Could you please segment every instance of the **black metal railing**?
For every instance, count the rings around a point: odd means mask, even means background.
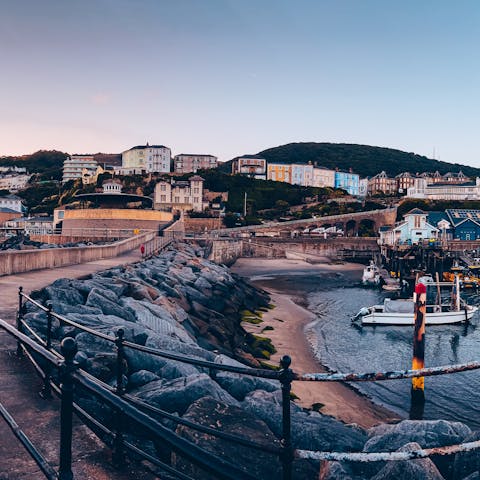
[[[448,455],[480,448],[480,441],[429,449],[421,449],[410,452],[384,452],[378,453],[350,452],[317,452],[295,449],[291,440],[291,420],[290,401],[292,381],[376,381],[448,374],[457,372],[480,369],[480,361],[462,364],[412,370],[368,373],[313,373],[299,374],[290,369],[291,359],[287,356],[283,357],[278,371],[220,364],[212,361],[173,352],[146,347],[125,340],[123,330],[119,329],[115,337],[82,325],[54,312],[51,304],[43,305],[24,293],[20,287],[18,304],[17,329],[0,320],[0,326],[18,341],[17,353],[28,355],[43,380],[42,394],[46,398],[53,392],[61,397],[61,427],[59,480],[71,479],[71,417],[73,412],[112,449],[115,462],[122,465],[127,451],[136,458],[141,458],[182,479],[189,479],[189,476],[127,440],[127,426],[135,425],[154,442],[160,442],[195,466],[220,479],[254,479],[253,475],[228,461],[215,455],[182,437],[162,424],[163,419],[224,440],[275,456],[280,460],[283,480],[290,480],[292,476],[292,464],[295,457],[319,460],[344,460],[357,462],[403,460],[428,457],[432,455]],[[149,404],[127,393],[124,384],[125,349],[131,349],[147,354],[190,364],[206,370],[214,377],[216,371],[222,371],[279,381],[282,393],[282,434],[280,440],[268,445],[258,443],[244,437],[190,421]],[[116,383],[113,387],[102,382],[79,368],[73,361],[76,350],[75,341],[68,337],[61,342],[61,353],[52,348],[52,331],[54,319],[64,326],[70,326],[112,343],[116,349]],[[106,425],[86,411],[75,401],[74,388],[87,392],[112,409],[116,420],[113,425]],[[27,302],[46,313],[46,331],[40,336],[23,320]]]

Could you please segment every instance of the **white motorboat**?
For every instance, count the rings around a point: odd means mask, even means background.
[[[460,299],[458,280],[455,285],[451,283],[441,282],[434,282],[430,280],[425,283],[428,288],[435,287],[438,293],[436,302],[428,304],[428,294],[427,301],[425,319],[426,325],[435,325],[461,323],[470,320],[478,309],[479,307],[468,305]],[[386,298],[383,305],[375,305],[368,307],[362,308],[355,318],[361,318],[362,325],[414,325],[414,302],[410,299],[397,299],[395,300]],[[441,298],[439,290],[440,286],[453,286],[452,301],[448,303],[441,303]]]
[[[414,304],[412,300],[395,300],[385,299],[384,304],[371,306],[361,310],[361,321],[362,325],[414,325]],[[469,305],[465,305],[459,310],[452,310],[450,305],[428,305],[426,310],[425,321],[426,325],[435,325],[459,323],[470,320],[479,307]]]
[[[362,284],[365,286],[376,286],[380,284],[380,270],[376,264],[372,261],[370,261],[370,264],[364,268],[362,278]]]

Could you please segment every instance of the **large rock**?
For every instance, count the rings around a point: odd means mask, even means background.
[[[405,420],[395,425],[385,424],[373,428],[368,431],[369,438],[364,447],[364,451],[369,452],[394,451],[411,442],[415,442],[421,445],[422,448],[427,448],[451,445],[461,443],[471,434],[470,428],[462,423],[458,422],[451,422],[443,420],[420,421],[414,420]]]
[[[386,466],[381,469],[371,480],[445,480],[433,462],[428,458],[413,460],[387,462]],[[421,449],[419,443],[411,442],[397,450],[401,452],[407,452]]]
[[[135,322],[135,318],[134,313],[129,310],[129,309],[118,304],[118,297],[107,290],[101,290],[95,287],[90,291],[85,305],[100,308],[105,315],[113,315],[122,318],[131,322]]]
[[[459,453],[455,455],[453,470],[453,478],[457,478],[462,479],[470,475],[475,472],[478,472],[480,468],[480,450],[476,449],[469,452],[465,452]],[[464,442],[466,443],[480,440],[480,431],[473,431],[469,436],[465,438]]]
[[[218,430],[239,436],[261,445],[279,447],[280,443],[263,421],[235,406],[229,405],[208,396],[194,402],[183,417],[198,424],[213,427]],[[281,478],[281,465],[276,456],[220,439],[216,436],[200,432],[184,426],[179,425],[176,432],[181,436],[237,467],[248,472],[259,479],[272,479]],[[198,480],[209,480],[213,477],[178,456],[174,456],[173,464],[184,473]]]
[[[265,379],[246,375],[219,371],[216,375],[216,380],[218,384],[235,398],[240,401],[244,400],[244,399],[247,394],[256,390],[261,390],[269,392],[273,392],[280,389],[280,384],[278,381]],[[215,363],[246,368],[245,365],[225,355],[218,355],[215,360]]]
[[[166,309],[159,305],[143,301],[134,300],[133,298],[128,297],[121,299],[120,303],[130,311],[133,311],[136,318],[137,323],[144,326],[158,334],[173,337],[190,344],[194,343],[193,339],[177,321],[173,317]]]
[[[471,433],[470,428],[462,423],[458,422],[451,422],[443,420],[406,420],[394,425],[384,424],[373,428],[369,430],[369,438],[364,447],[364,451],[369,452],[394,451],[409,443],[413,442],[417,443],[423,448],[431,448],[452,445],[462,443]],[[432,460],[440,471],[446,477],[450,477],[453,466],[453,458],[450,456],[431,456]]]
[[[153,381],[131,393],[138,397],[162,409],[172,412],[177,412],[182,415],[194,401],[206,396],[210,396],[217,400],[230,405],[239,406],[239,403],[219,386],[206,374],[196,374],[166,382],[160,381]]]
[[[291,402],[291,422],[292,442],[295,448],[317,451],[361,451],[367,437],[364,431],[358,428],[347,426],[331,417],[325,416],[315,412],[306,412]],[[278,437],[282,434],[282,418],[281,391],[271,392],[256,390],[246,396],[241,405],[244,409],[262,419]]]

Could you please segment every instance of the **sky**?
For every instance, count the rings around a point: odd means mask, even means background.
[[[0,0],[0,155],[28,154],[40,149],[55,149],[71,153],[116,153],[147,142],[169,146],[173,153],[206,153],[216,155],[222,161],[292,142],[356,143],[394,148],[446,161],[480,167],[478,140],[480,104],[480,2],[476,0],[405,0],[399,1],[367,0]]]

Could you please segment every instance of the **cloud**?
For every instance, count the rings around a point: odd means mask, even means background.
[[[111,94],[103,92],[98,92],[96,93],[90,97],[90,101],[95,105],[96,105],[100,106],[109,104],[111,100],[112,96]]]

